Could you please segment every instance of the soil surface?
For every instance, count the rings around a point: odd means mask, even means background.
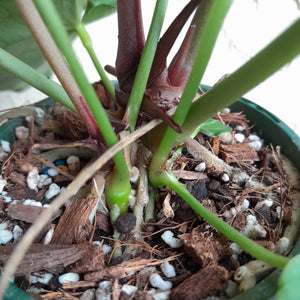
[[[13,280],[17,286],[39,299],[202,299],[210,297],[229,298],[252,286],[259,277],[247,282],[248,288],[236,275],[238,268],[254,261],[252,257],[219,233],[194,212],[185,201],[168,188],[158,190],[148,189],[155,205],[152,217],[142,224],[138,233],[133,208],[120,216],[116,222],[116,227],[120,233],[120,243],[123,254],[115,259],[113,255],[115,245],[113,231],[105,205],[100,208],[97,195],[89,193],[94,183],[92,179],[77,194],[76,201],[70,201],[58,211],[40,233],[25,256]],[[262,139],[255,134],[255,128],[249,128],[244,114],[225,111],[213,117],[232,128],[232,132],[216,137],[201,131],[173,162],[173,172],[201,204],[230,225],[262,246],[282,254],[286,249],[280,249],[284,230],[291,222],[293,200],[286,179],[279,150],[275,145],[264,145]],[[1,241],[0,252],[0,266],[4,265],[16,244],[39,215],[51,202],[65,188],[87,163],[105,151],[105,147],[99,147],[89,139],[84,127],[75,115],[60,108],[42,121],[34,116],[24,119],[24,127],[18,127],[19,131],[25,131],[24,135],[18,135],[10,145],[10,150],[1,155],[1,182],[5,182],[0,198],[0,234],[9,237]],[[227,169],[220,165],[213,165],[195,156],[200,146],[232,167]],[[246,177],[241,181],[234,180],[234,172],[230,173],[233,167],[241,170]],[[139,182],[138,178],[132,185],[134,191],[138,194]],[[72,164],[67,160],[71,156],[79,157]],[[109,161],[103,171],[110,170],[111,165]]]

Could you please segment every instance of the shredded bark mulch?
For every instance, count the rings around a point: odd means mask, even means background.
[[[208,297],[222,297],[226,299],[238,293],[239,288],[235,273],[238,268],[253,261],[252,257],[219,233],[194,212],[183,199],[167,188],[162,188],[155,193],[155,205],[153,218],[142,225],[141,232],[142,239],[137,239],[134,231],[136,220],[132,210],[120,216],[117,223],[123,255],[113,259],[114,243],[113,229],[107,210],[99,209],[98,198],[90,195],[92,180],[77,194],[76,199],[60,209],[43,229],[25,256],[14,277],[15,285],[40,299],[104,299],[104,295],[111,295],[111,299],[159,299],[184,299],[204,299]],[[214,117],[232,128],[232,132],[215,137],[201,131],[194,140],[232,167],[240,168],[249,178],[238,183],[221,166],[208,166],[184,149],[181,155],[177,157],[173,165],[174,173],[198,201],[210,211],[236,229],[270,250],[284,252],[288,249],[278,250],[283,237],[285,228],[291,224],[293,199],[290,185],[287,181],[280,152],[269,145],[262,145],[258,150],[251,144],[255,129],[250,127],[242,113],[219,113]],[[44,180],[51,178],[51,184],[57,184],[60,193],[92,158],[106,150],[98,148],[90,141],[82,124],[73,114],[59,110],[40,125],[32,117],[25,125],[29,133],[26,138],[16,138],[10,146],[12,151],[1,157],[1,175],[6,184],[0,196],[0,226],[13,233],[19,230],[20,235],[14,234],[7,243],[0,246],[0,266],[4,265],[19,239],[57,194],[49,195],[49,183],[29,187],[28,174],[35,168],[39,175],[45,173]],[[72,155],[80,158],[79,168],[70,170],[66,161]],[[67,273],[74,273],[78,275],[77,281],[59,281],[60,276]],[[46,175],[45,168],[54,170],[57,174],[53,176]],[[237,142],[236,133],[244,135],[244,141]],[[45,281],[36,279],[43,279],[44,274],[51,274],[51,279]],[[23,205],[28,198],[32,201],[30,205]],[[157,274],[160,279],[156,280],[153,274]],[[127,286],[134,287],[129,293]],[[61,159],[63,164],[55,165]],[[137,182],[132,189],[137,190]]]

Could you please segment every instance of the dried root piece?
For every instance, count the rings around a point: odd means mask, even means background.
[[[222,171],[226,173],[232,178],[235,183],[239,184],[245,181],[250,179],[249,175],[237,168],[232,167],[212,153],[199,143],[195,140],[191,138],[188,138],[185,143],[188,151],[195,159],[205,162],[207,168],[213,167],[217,169],[224,170]],[[264,185],[260,183],[255,181],[250,181],[251,186],[259,187],[263,187]]]

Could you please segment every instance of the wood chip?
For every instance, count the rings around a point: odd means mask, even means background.
[[[97,285],[99,284],[94,281],[80,281],[76,282],[64,282],[62,286],[64,290],[65,289],[75,289],[79,288],[94,287],[99,286]]]
[[[78,244],[78,248],[82,249],[84,252],[84,256],[73,265],[72,264],[71,268],[67,271],[77,273],[82,273],[92,271],[96,271],[101,270],[105,267],[104,260],[104,255],[101,246],[94,243],[85,243],[81,244]]]
[[[173,300],[186,299],[193,300],[204,299],[210,296],[214,296],[219,297],[224,291],[227,286],[228,276],[229,278],[228,271],[224,267],[218,266],[210,266],[201,269],[197,273],[191,276],[181,283],[180,285],[173,289],[169,298]]]
[[[25,187],[27,186],[26,182],[26,178],[24,174],[20,173],[13,171],[15,172],[11,172],[9,176],[9,179],[13,182],[20,185],[20,186]]]
[[[70,246],[68,245],[53,245],[33,244],[25,255],[15,274],[18,275],[25,275],[33,272],[47,269],[54,272],[73,263],[83,257],[84,251],[75,245]],[[2,266],[7,261],[14,249],[15,245],[9,244],[4,246],[0,246],[0,262]]]
[[[173,172],[176,177],[179,178],[186,180],[204,180],[208,178],[206,174],[199,172],[194,171],[178,170],[174,170]]]
[[[210,144],[211,148],[212,151],[214,155],[218,156],[219,154],[220,141],[219,137],[214,137],[211,142]]]
[[[93,272],[85,274],[84,279],[88,281],[97,281],[105,279],[118,278],[124,278],[128,276],[127,272],[134,271],[138,271],[148,266],[151,266],[158,265],[167,260],[169,261],[173,260],[178,256],[171,256],[166,259],[162,260],[150,259],[145,259],[137,257],[128,261],[125,261],[120,264],[106,268],[101,271]]]
[[[259,158],[257,153],[254,148],[249,145],[245,143],[238,143],[240,144],[228,145],[220,145],[221,155],[222,159],[227,163],[250,163],[253,161],[259,161]]]
[[[9,204],[8,208],[6,210],[8,216],[13,219],[24,221],[28,223],[34,223],[37,218],[43,211],[47,209],[47,208],[35,206],[19,204]],[[58,210],[52,217],[49,221],[50,222],[60,216],[62,212],[61,210]]]
[[[97,198],[83,198],[72,203],[66,210],[60,220],[54,232],[51,242],[51,244],[58,244],[70,245],[75,242],[77,243],[86,241],[87,237],[92,231],[92,227],[88,218],[93,209],[97,202]]]

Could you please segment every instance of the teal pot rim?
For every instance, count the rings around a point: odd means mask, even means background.
[[[275,145],[285,145],[282,148],[282,153],[288,157],[293,163],[300,173],[300,139],[295,132],[277,117],[259,105],[245,98],[242,98],[230,106],[231,111],[242,112],[246,115],[251,125],[255,125],[258,134],[268,143],[272,142]],[[237,296],[232,299],[239,300],[248,299],[246,300],[268,299],[276,294],[278,279],[281,273],[281,270],[277,269],[270,274],[251,289]],[[4,297],[5,300],[31,300],[36,299],[10,283]],[[8,140],[12,141],[14,134],[13,128],[21,125],[20,119],[1,126],[0,139]],[[300,253],[300,240],[299,238],[291,254],[293,256]],[[44,107],[53,102],[50,98],[39,103],[39,106]],[[201,89],[207,90],[211,87],[205,85],[201,85]]]

